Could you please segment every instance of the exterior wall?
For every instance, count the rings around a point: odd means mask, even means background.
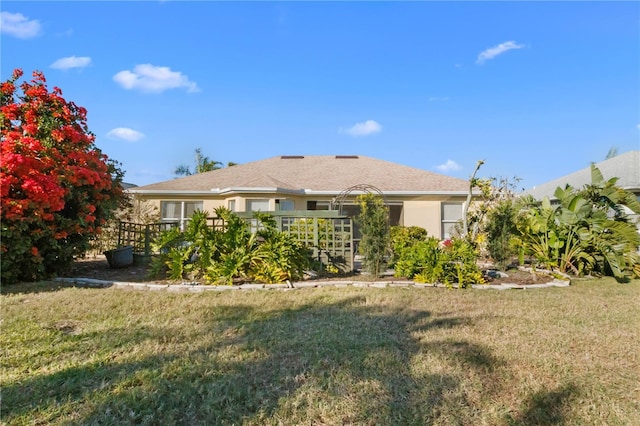
[[[441,201],[419,201],[404,201],[404,226],[418,226],[427,230],[428,235],[441,238]]]
[[[160,213],[161,201],[202,201],[204,210],[212,215],[215,209],[220,206],[229,207],[229,201],[235,201],[235,212],[245,212],[247,207],[247,200],[269,200],[269,211],[276,211],[276,199],[286,199],[294,202],[294,210],[303,211],[307,209],[307,200],[329,202],[333,197],[325,196],[293,196],[281,194],[276,195],[272,194],[256,193],[254,194],[244,194],[215,198],[206,198],[202,196],[163,196],[155,198],[140,197],[148,203],[158,208]],[[438,199],[432,196],[428,198],[404,200],[400,197],[392,197],[386,201],[394,203],[402,202],[402,212],[399,219],[399,223],[405,226],[418,226],[426,229],[430,236],[442,238],[442,202],[461,203],[465,202],[465,197],[443,197]],[[355,199],[346,201],[351,204]]]
[[[142,208],[157,209],[158,215],[159,216],[160,214],[161,200],[157,199],[150,199],[139,197],[134,198],[139,201],[142,206],[145,206]]]
[[[222,199],[223,200],[218,200],[204,199],[203,202],[203,210],[209,214],[209,215],[213,215],[214,210],[219,207],[222,206],[227,207],[227,205],[226,200]]]

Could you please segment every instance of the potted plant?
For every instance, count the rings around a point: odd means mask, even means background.
[[[105,251],[104,254],[111,268],[122,268],[127,267],[133,265],[133,246],[125,246],[114,249]]]

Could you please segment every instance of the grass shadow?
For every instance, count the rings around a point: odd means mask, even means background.
[[[332,302],[322,301],[284,309],[272,309],[237,304],[206,309],[199,313],[204,324],[198,335],[173,336],[176,350],[163,350],[124,362],[98,361],[22,381],[3,389],[4,416],[10,421],[45,416],[47,421],[54,421],[61,416],[72,416],[71,424],[125,423],[204,424],[267,424],[290,423],[391,424],[426,425],[436,423],[441,409],[451,394],[461,394],[459,377],[443,373],[416,375],[412,368],[412,357],[429,350],[451,363],[489,374],[498,362],[486,348],[466,341],[441,341],[424,344],[416,340],[414,332],[453,328],[465,324],[465,318],[434,318],[429,311],[384,307],[368,304],[365,296]],[[143,332],[116,330],[113,335],[132,347],[146,339],[166,348],[167,330],[160,328]],[[185,351],[181,350],[187,339],[196,342]],[[345,406],[340,418],[330,411]],[[462,397],[457,403],[473,405]]]
[[[513,426],[520,425],[560,425],[565,424],[566,418],[566,411],[569,409],[571,401],[578,395],[578,389],[575,385],[570,383],[559,387],[553,390],[548,390],[544,389],[536,392],[532,395],[524,402],[522,412],[516,416],[508,418],[508,423]]]

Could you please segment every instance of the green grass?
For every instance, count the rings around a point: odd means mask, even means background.
[[[163,292],[68,288],[46,284],[3,288],[2,304],[0,384],[2,388],[1,420],[7,424],[161,424],[334,425],[428,424],[484,425],[584,424],[640,425],[640,280],[620,285],[611,280],[579,280],[570,288],[494,291],[399,288],[330,288],[289,291],[236,291],[184,294]]]

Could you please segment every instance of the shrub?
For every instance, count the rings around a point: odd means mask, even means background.
[[[375,276],[379,276],[385,265],[385,261],[390,249],[389,218],[388,208],[384,205],[384,201],[380,196],[373,194],[365,194],[358,196],[357,200],[360,207],[360,214],[354,218],[357,225],[359,225],[362,237],[359,247],[359,250],[364,257],[364,262],[365,270]]]
[[[577,190],[569,186],[557,189],[554,195],[560,204],[552,205],[549,199],[545,198],[540,205],[533,206],[521,213],[518,218],[517,228],[522,246],[538,265],[565,273],[570,272],[577,275],[592,274],[601,274],[612,275],[620,280],[625,279],[632,275],[640,276],[640,257],[637,251],[640,244],[640,236],[635,225],[625,212],[625,207],[635,213],[640,215],[640,204],[633,194],[616,186],[617,179],[613,178],[605,181],[597,167],[591,165],[592,183],[581,190]]]
[[[430,237],[425,240],[415,241],[411,244],[401,248],[399,252],[395,252],[393,256],[397,258],[394,271],[396,276],[411,278],[419,274],[426,276],[429,282],[436,282],[441,275],[442,271],[442,267],[441,258],[442,252],[439,247],[440,241],[434,237]]]
[[[427,240],[428,235],[426,229],[416,226],[404,227],[406,226],[393,226],[390,230],[390,235],[392,252],[392,256],[390,266],[394,267],[402,250],[413,245],[418,242]]]
[[[441,242],[432,236],[423,241],[417,241],[412,245],[402,248],[398,256],[395,269],[395,275],[413,278],[416,282],[431,283],[443,283],[451,287],[455,282],[461,287],[465,287],[470,284],[484,283],[481,271],[477,264],[478,255],[472,244],[465,239],[459,238]]]
[[[174,229],[163,232],[154,244],[154,249],[162,254],[153,261],[152,270],[159,274],[166,269],[169,279],[203,279],[210,283],[225,284],[247,280],[269,283],[283,282],[302,278],[303,274],[309,263],[309,251],[292,236],[278,231],[274,219],[268,215],[257,213],[254,217],[258,224],[256,232],[252,233],[248,223],[223,206],[215,210],[217,217],[224,220],[224,226],[220,228],[209,227],[206,212],[196,211],[187,225],[184,232]]]
[[[515,253],[512,238],[516,232],[515,223],[516,211],[513,200],[506,199],[499,201],[489,209],[487,216],[487,223],[485,229],[487,236],[487,246],[490,256],[498,265],[501,269],[505,270],[509,261]]]
[[[0,244],[2,280],[5,284],[46,278],[69,268],[75,257],[83,254],[122,198],[121,173],[115,162],[108,159],[94,144],[94,136],[88,129],[85,109],[65,100],[60,89],[56,88],[49,92],[44,74],[33,72],[33,80],[16,86],[16,82],[22,75],[22,70],[15,70],[11,79],[0,84],[1,158],[0,179],[2,215],[1,222],[2,240]]]

